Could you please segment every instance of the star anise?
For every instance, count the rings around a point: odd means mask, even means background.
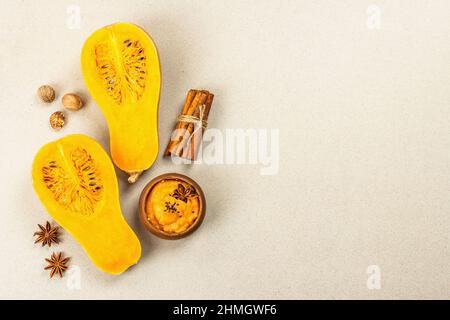
[[[48,221],[47,221],[45,227],[39,224],[38,225],[40,231],[34,233],[34,236],[38,236],[38,237],[35,242],[36,243],[42,242],[42,246],[49,245],[47,246],[51,247],[52,243],[58,244],[60,242],[58,237],[59,235],[59,227],[52,227]]]
[[[48,258],[44,259],[48,262],[48,265],[43,269],[48,270],[50,270],[50,278],[52,278],[55,274],[59,274],[60,278],[62,278],[63,274],[67,269],[68,268],[67,263],[70,259],[70,257],[63,258],[62,252],[57,253],[53,252],[49,260]]]
[[[182,184],[178,184],[178,186],[177,188],[172,195],[175,198],[182,201],[187,202],[187,199],[192,197],[197,196],[197,194],[195,190],[192,186],[189,185],[189,186],[185,188]]]
[[[177,207],[180,204],[175,202],[173,203],[169,202],[171,201],[166,201],[165,203],[165,207],[164,211],[167,212],[172,213],[176,213],[178,212]]]

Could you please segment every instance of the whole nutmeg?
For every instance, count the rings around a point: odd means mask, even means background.
[[[55,99],[55,91],[51,86],[47,85],[42,85],[42,86],[38,88],[37,94],[40,99],[44,102],[47,103],[53,102]]]
[[[65,117],[63,112],[59,111],[58,111],[51,114],[50,119],[50,124],[52,128],[58,130],[62,128],[64,126],[65,122]]]
[[[67,93],[69,94],[65,94],[62,98],[62,103],[63,105],[66,109],[75,111],[78,110],[83,107],[83,102],[79,96],[73,93]]]

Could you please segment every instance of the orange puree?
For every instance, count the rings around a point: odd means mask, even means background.
[[[193,187],[186,182],[173,179],[161,181],[154,186],[148,196],[146,203],[146,212],[149,220],[154,226],[163,231],[169,233],[180,233],[186,230],[192,225],[199,215],[199,200],[198,195]]]

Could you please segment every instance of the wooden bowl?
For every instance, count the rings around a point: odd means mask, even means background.
[[[184,175],[176,173],[168,173],[156,177],[147,184],[141,193],[139,205],[139,214],[141,223],[143,224],[148,231],[157,236],[164,239],[173,240],[183,238],[192,233],[200,226],[204,219],[206,208],[206,203],[203,191],[199,185],[192,179]],[[155,227],[148,219],[148,216],[146,210],[146,203],[149,195],[154,186],[164,180],[179,180],[190,184],[195,190],[199,196],[199,215],[192,225],[185,230],[179,233],[168,233]]]

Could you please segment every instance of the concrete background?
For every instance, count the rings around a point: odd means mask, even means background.
[[[149,299],[314,298],[449,298],[450,170],[450,30],[448,1],[349,1],[84,1],[2,1],[0,5],[0,129],[2,152],[0,159],[0,298],[144,298]],[[126,218],[141,240],[144,255],[138,265],[117,278],[98,272],[75,241],[66,232],[59,248],[72,257],[72,264],[80,269],[80,289],[69,286],[66,278],[49,280],[43,261],[53,251],[33,245],[35,226],[49,218],[31,187],[31,161],[41,145],[70,133],[85,133],[109,148],[107,124],[83,83],[79,61],[82,44],[90,33],[105,25],[120,21],[134,22],[150,33],[159,48],[163,81],[159,114],[160,154],[154,166],[134,186],[126,186],[124,174],[118,172],[122,209]],[[161,156],[188,88],[207,88],[216,94],[209,125],[222,131],[239,128],[279,129],[279,174],[262,176],[259,165],[177,165]],[[138,196],[151,177],[171,171],[185,173],[197,180],[207,194],[208,212],[202,228],[188,238],[173,242],[158,239],[146,232],[137,219]],[[51,113],[61,108],[59,100],[51,105],[43,105],[36,100],[35,91],[44,82],[56,87],[59,99],[67,91],[78,91],[88,103],[82,111],[68,114],[68,124],[57,134],[46,124]],[[367,283],[372,264],[380,271],[381,289],[369,290]],[[73,8],[80,8],[80,25],[73,21]]]

